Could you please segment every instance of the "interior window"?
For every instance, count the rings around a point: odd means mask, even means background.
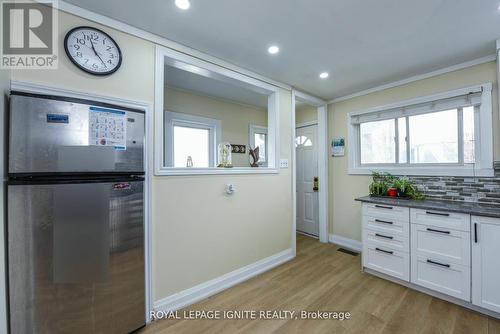
[[[242,168],[255,169],[261,167],[268,167],[269,155],[269,139],[268,123],[269,119],[268,108],[273,108],[273,98],[261,89],[255,89],[232,80],[226,79],[219,75],[209,75],[208,71],[196,70],[195,66],[184,66],[179,62],[164,64],[164,93],[163,97],[164,111],[164,168],[200,169],[215,168],[229,170],[229,168]],[[256,166],[251,166],[250,162],[249,149],[259,147],[259,158]],[[224,151],[219,150],[219,147],[230,147]]]

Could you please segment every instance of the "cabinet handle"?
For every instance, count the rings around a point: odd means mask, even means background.
[[[446,216],[450,216],[450,214],[448,213],[438,213],[436,212],[426,211],[426,214],[433,215]]]
[[[392,225],[393,223],[394,222],[388,221],[383,220],[375,219],[375,222],[381,223],[388,224]]]
[[[478,243],[478,234],[477,227],[477,223],[474,223],[474,242],[477,243]]]
[[[375,236],[383,238],[390,239],[392,240],[394,238],[391,236],[382,235],[377,233],[376,232]]]
[[[433,261],[429,259],[427,259],[427,263],[428,263],[441,266],[443,267],[450,268],[450,265],[449,264],[445,264]]]
[[[379,248],[375,248],[375,250],[381,252],[389,254],[393,255],[392,254],[395,252],[391,251],[387,251]]]
[[[450,234],[450,231],[446,231],[438,230],[430,228],[427,228],[427,231],[440,233],[445,234]]]
[[[376,208],[391,209],[393,209],[393,207],[380,205],[375,205]]]

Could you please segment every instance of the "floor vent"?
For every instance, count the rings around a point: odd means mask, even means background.
[[[338,251],[341,252],[354,256],[360,255],[359,254],[359,253],[343,248],[339,248]]]

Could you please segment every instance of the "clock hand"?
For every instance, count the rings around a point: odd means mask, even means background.
[[[91,42],[92,49],[97,57],[98,57],[104,66],[106,69],[107,67],[105,63],[99,55],[96,50],[93,43],[91,37],[90,40],[90,44]]]

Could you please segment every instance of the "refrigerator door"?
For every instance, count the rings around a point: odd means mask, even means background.
[[[145,324],[145,280],[143,216],[143,181],[123,181],[106,183],[50,184],[8,184],[8,252],[10,315],[11,334],[101,333],[122,334],[131,332]]]
[[[46,97],[37,95],[24,95],[20,93],[12,93],[10,100],[9,153],[9,174],[26,175],[76,173],[103,173],[129,172],[136,173],[143,172],[144,113],[111,106],[94,105],[90,101]]]

